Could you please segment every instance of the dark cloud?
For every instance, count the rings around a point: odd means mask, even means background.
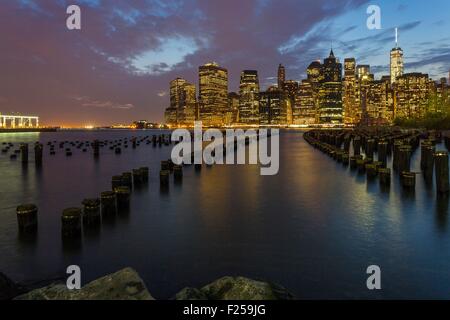
[[[357,28],[353,23],[340,30],[333,30],[332,19],[370,2],[366,0],[229,0],[225,1],[197,0],[186,1],[134,0],[88,0],[70,1],[82,5],[82,31],[68,31],[65,26],[67,1],[29,0],[3,0],[0,9],[0,58],[2,67],[0,77],[0,111],[10,111],[39,114],[46,124],[82,124],[93,121],[97,124],[123,123],[138,119],[161,121],[168,102],[168,82],[179,75],[196,84],[198,66],[210,61],[216,61],[229,69],[230,90],[237,90],[240,71],[244,69],[258,69],[263,87],[271,84],[279,62],[286,65],[289,78],[299,79],[304,75],[306,66],[313,60],[324,57],[333,38],[349,34]],[[356,55],[363,42],[370,48],[379,49],[379,44],[392,40],[392,30],[386,30],[376,36],[347,42],[335,40],[334,44]],[[404,31],[417,27],[421,23],[417,21],[400,27]],[[74,99],[82,96],[84,100]],[[443,60],[446,54],[441,54]]]

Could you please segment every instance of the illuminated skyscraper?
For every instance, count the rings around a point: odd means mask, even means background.
[[[319,118],[320,123],[338,124],[343,122],[342,86],[342,65],[334,55],[333,50],[331,50],[329,57],[325,59],[322,69],[323,75],[323,82],[320,84],[318,96]]]
[[[398,39],[397,28],[396,31],[396,47],[391,50],[390,55],[390,68],[391,84],[395,83],[398,77],[403,75],[404,69],[403,51],[402,50],[398,45]]]
[[[199,67],[199,94],[200,118],[205,126],[219,126],[223,124],[225,115],[228,107],[228,73],[226,69],[218,66],[216,63],[208,63]]]
[[[359,79],[363,79],[365,76],[369,76],[370,74],[370,66],[368,65],[358,65],[356,68],[356,74],[358,78]]]
[[[338,82],[342,81],[342,65],[334,55],[333,49],[332,51],[331,49],[329,57],[324,60],[324,63],[322,67],[323,77],[324,77],[323,81],[326,82]]]
[[[196,98],[196,90],[195,85],[191,84],[184,79],[180,78],[176,78],[170,82],[170,106],[166,109],[165,114],[165,119],[167,124],[174,125],[192,125],[196,118],[197,103]]]
[[[256,70],[245,70],[241,72],[240,84],[239,97],[239,118],[241,123],[250,124],[259,124],[259,91],[260,93],[259,85],[258,74]]]
[[[292,108],[293,110],[293,124],[297,125],[301,125],[314,124],[316,121],[316,108],[315,93],[312,85],[309,80],[303,80],[300,85],[297,93],[295,98],[295,102]]]
[[[402,118],[418,118],[423,116],[427,110],[428,102],[433,87],[432,83],[427,74],[417,73],[408,73],[398,77],[394,87],[394,116]]]
[[[260,125],[287,125],[292,123],[292,108],[290,100],[284,92],[278,89],[272,89],[272,90],[260,93],[259,103],[260,109]]]
[[[299,88],[299,84],[297,81],[293,80],[287,80],[285,81],[282,89],[285,93],[291,100],[292,104],[294,103],[296,94],[297,94]]]
[[[317,86],[323,80],[322,67],[320,61],[314,61],[308,66],[307,71],[307,77],[312,86]]]
[[[285,79],[286,81],[286,76],[285,67],[281,64],[279,64],[278,71],[278,88],[281,90],[283,90]]]
[[[356,71],[356,60],[353,58],[347,58],[344,62],[344,80],[343,84],[344,90],[343,99],[344,119],[344,123],[349,124],[356,124],[360,121],[361,117],[361,109],[359,93],[359,86],[358,79]]]

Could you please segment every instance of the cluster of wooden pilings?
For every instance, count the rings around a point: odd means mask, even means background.
[[[113,217],[118,214],[122,214],[129,213],[131,196],[133,190],[139,189],[149,183],[149,167],[142,167],[111,177],[111,187],[112,191],[105,191],[101,193],[99,198],[91,198],[82,200],[82,207],[67,208],[63,210],[61,217],[61,224],[62,236],[67,239],[81,237],[83,229],[95,229],[100,226],[104,218],[109,217]],[[183,180],[183,167],[188,164],[177,165],[170,159],[161,161],[161,166],[159,174],[160,186],[160,191],[168,191],[170,184],[170,177],[173,176],[173,180],[175,184],[180,184]],[[38,215],[38,209],[36,205],[32,204],[17,206],[17,216],[20,232],[35,232],[37,229]],[[146,137],[139,139],[130,139],[133,148],[137,148],[142,142],[155,146],[170,145],[170,136],[159,135],[161,136],[154,136],[150,139]],[[91,144],[94,154],[98,156],[99,148],[111,145],[109,148],[114,150],[121,145],[121,139],[108,142],[96,140]],[[78,142],[64,142],[59,146],[62,150],[67,144],[74,145],[78,148],[84,147]],[[202,164],[194,164],[194,170],[199,173],[202,169]],[[226,155],[227,147],[224,143],[222,149],[224,156]],[[235,151],[239,146],[235,140],[232,146]],[[195,155],[192,151],[191,155],[191,164],[193,164]],[[127,138],[122,143],[125,148],[127,147]],[[54,151],[54,144],[49,144],[51,151]],[[245,139],[244,145],[249,145],[249,139]],[[40,151],[43,147],[40,143]],[[268,137],[272,136],[268,133]]]
[[[133,189],[138,189],[148,184],[149,180],[149,167],[143,167],[138,169],[134,169],[130,172],[126,172],[119,176],[114,176],[112,180],[112,191],[103,191],[98,198],[89,198],[82,201],[82,208],[78,207],[67,208],[63,210],[61,217],[61,232],[63,238],[75,238],[81,236],[83,229],[96,229],[101,226],[102,218],[110,218],[120,214],[129,214],[131,193]],[[36,205],[32,204],[22,205],[17,207],[17,215],[19,231],[23,233],[30,233],[37,231],[37,217],[38,209]]]
[[[142,167],[120,175],[112,177],[112,191],[106,191],[101,193],[99,198],[86,199],[82,201],[82,208],[78,207],[64,209],[61,216],[61,225],[63,238],[77,237],[81,235],[83,228],[97,228],[101,225],[102,217],[114,217],[116,214],[129,213],[131,194],[132,190],[141,188],[149,183],[149,167]],[[114,150],[116,154],[121,153],[121,148],[128,148],[129,144],[134,150],[143,144],[156,146],[167,146],[171,144],[170,135],[161,134],[159,135],[127,138],[115,140],[96,140],[92,142],[70,141],[61,141],[63,142],[52,141],[47,143],[51,155],[56,154],[55,146],[59,145],[59,149],[63,149],[68,157],[72,155],[72,148],[80,149],[84,152],[91,148],[95,157],[100,156],[100,149],[109,147],[110,150]],[[33,233],[37,231],[38,217],[38,207],[34,204],[25,204],[17,207],[16,211],[19,229],[20,233]],[[29,144],[21,143],[18,149],[14,151],[15,159],[20,155],[22,164],[28,164],[29,160]],[[44,145],[38,142],[34,143],[34,156],[36,165],[41,165]],[[172,165],[170,168],[175,173],[176,181],[180,181],[180,174],[182,178],[182,169]],[[3,143],[2,154],[8,153],[10,149],[15,147],[13,143]]]
[[[99,158],[102,149],[107,149],[111,150],[116,154],[121,154],[123,150],[130,147],[135,149],[143,145],[151,145],[154,147],[168,146],[172,144],[169,134],[160,134],[158,135],[126,138],[113,140],[105,140],[83,141],[78,140],[74,141],[49,141],[45,144],[49,151],[49,155],[52,156],[56,155],[58,150],[64,153],[67,157],[71,157],[76,150],[86,153],[91,149],[94,157]],[[3,142],[2,145],[1,154],[4,155],[9,156],[10,160],[16,160],[20,157],[22,164],[28,164],[29,160],[29,143],[22,143],[16,144],[9,142]],[[34,160],[37,165],[41,165],[43,156],[44,144],[39,142],[35,142],[33,147],[34,151]]]
[[[400,179],[402,185],[405,189],[414,190],[416,185],[416,177],[420,172],[411,172],[411,157],[420,146],[421,150],[421,163],[422,173],[426,181],[432,182],[434,173],[436,182],[436,190],[438,195],[448,195],[449,191],[448,153],[444,151],[436,151],[436,143],[440,141],[443,136],[432,133],[416,130],[403,132],[386,129],[381,131],[357,129],[358,130],[313,130],[304,134],[304,139],[315,148],[323,152],[344,165],[348,165],[352,169],[366,174],[368,179],[378,178],[381,186],[390,187],[392,171],[396,173]],[[388,168],[388,157],[392,157],[392,168]],[[450,145],[449,139],[445,137],[446,145]]]

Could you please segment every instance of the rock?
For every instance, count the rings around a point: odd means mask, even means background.
[[[175,300],[208,300],[208,297],[200,290],[196,288],[192,288],[188,287],[183,289],[178,293],[177,294],[176,293]]]
[[[148,291],[144,283],[136,271],[130,268],[126,268],[117,272],[93,281],[83,287],[79,290],[68,290],[65,284],[55,284],[42,288],[31,291],[16,298],[18,300],[155,300]]]
[[[290,300],[294,299],[293,295],[289,293],[286,289],[280,286],[266,282],[258,281],[242,277],[223,277],[210,284],[207,285],[200,289],[190,288],[186,288],[179,292],[174,298],[178,300]]]
[[[25,289],[11,280],[2,273],[0,271],[0,300],[10,300],[19,295],[25,292]]]

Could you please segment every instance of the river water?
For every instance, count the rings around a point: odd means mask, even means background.
[[[91,152],[83,153],[76,148],[72,157],[68,157],[57,147],[57,155],[51,156],[45,147],[43,167],[37,171],[30,148],[30,164],[25,169],[19,161],[11,161],[7,155],[0,155],[0,270],[15,280],[27,283],[64,276],[67,265],[76,264],[81,267],[83,283],[128,266],[139,271],[153,297],[167,299],[186,286],[199,287],[225,275],[239,275],[281,284],[300,299],[365,298],[371,299],[386,298],[450,298],[450,232],[448,218],[448,200],[437,200],[433,186],[427,186],[419,175],[415,194],[404,193],[395,176],[389,191],[381,190],[377,181],[368,182],[364,176],[337,163],[305,142],[301,131],[282,131],[280,137],[280,172],[274,176],[261,176],[258,165],[233,165],[205,167],[198,173],[191,167],[185,167],[183,183],[175,186],[172,181],[168,193],[159,191],[159,161],[169,159],[171,147],[154,148],[150,145],[142,145],[137,149],[125,149],[120,156],[108,149],[102,149],[100,159],[96,162]],[[147,188],[133,192],[130,214],[103,223],[99,234],[84,234],[81,245],[68,248],[61,241],[60,215],[64,208],[78,206],[84,198],[94,197],[111,188],[111,176],[143,166],[150,166],[150,182]],[[50,133],[0,134],[0,142],[23,142],[108,139],[150,135],[156,133],[151,131],[73,131]],[[39,223],[37,236],[32,239],[19,237],[15,212],[16,205],[35,202],[39,208]],[[382,290],[369,291],[366,286],[366,267],[374,264],[381,267]],[[420,151],[413,155],[412,170],[420,171]]]

